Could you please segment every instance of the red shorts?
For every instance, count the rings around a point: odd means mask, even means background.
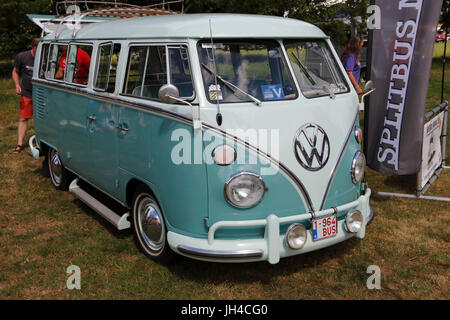
[[[20,118],[23,119],[29,119],[33,118],[33,109],[32,100],[31,98],[27,98],[23,96],[21,96],[20,105],[19,107],[20,111]]]

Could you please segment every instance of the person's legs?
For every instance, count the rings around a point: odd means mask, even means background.
[[[23,141],[25,137],[27,129],[28,129],[28,119],[21,119],[23,118],[19,119],[18,128],[18,141],[17,145],[19,146],[23,146]]]
[[[28,127],[28,119],[31,119],[33,114],[32,103],[32,99],[28,98],[22,96],[21,99],[19,109],[20,107],[20,117],[18,125],[18,142],[16,148],[14,149],[14,153],[18,153],[24,149],[25,148],[24,141],[25,137]]]

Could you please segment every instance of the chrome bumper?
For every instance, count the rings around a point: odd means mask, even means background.
[[[308,213],[287,217],[278,217],[273,214],[269,215],[266,219],[242,221],[221,221],[216,223],[211,226],[208,234],[208,239],[201,239],[189,237],[172,232],[168,232],[168,241],[171,248],[175,251],[183,255],[202,260],[211,261],[229,262],[246,261],[259,261],[266,260],[273,264],[279,263],[279,258],[300,254],[330,246],[339,242],[344,241],[352,237],[364,238],[366,225],[373,219],[373,212],[369,206],[369,200],[371,191],[369,188],[365,195],[361,196],[358,200],[339,206],[336,208],[324,210],[314,213],[315,218],[330,215],[336,211],[339,212],[355,208],[361,211],[364,217],[364,226],[358,233],[350,233],[346,231],[345,220],[338,221],[338,234],[334,237],[325,239],[318,241],[313,241],[310,232],[306,244],[302,249],[296,250],[292,250],[285,244],[284,235],[280,235],[280,224],[297,222],[302,220],[314,218],[312,213]],[[265,226],[265,237],[261,239],[229,240],[218,240],[213,237],[217,229],[226,228],[251,227],[252,226]]]
[[[37,145],[37,143],[35,147],[36,140],[36,136],[34,134],[29,140],[30,154],[35,160],[39,160],[39,158],[41,154],[40,150]]]
[[[264,255],[262,250],[251,250],[229,251],[219,251],[209,250],[194,248],[188,246],[182,245],[178,245],[177,248],[180,252],[188,255],[202,258],[221,259],[231,259],[229,260],[236,259],[236,260],[243,259],[247,259],[260,258]]]

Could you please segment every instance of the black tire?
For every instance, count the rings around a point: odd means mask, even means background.
[[[64,167],[57,151],[51,148],[49,148],[47,159],[49,173],[52,183],[57,190],[61,190],[65,191],[69,189],[68,188],[70,182],[71,174]]]
[[[132,224],[136,242],[145,255],[155,261],[163,264],[170,262],[174,256],[173,252],[170,248],[167,241],[167,230],[163,214],[156,200],[153,196],[148,188],[144,186],[139,186],[133,196],[132,209]]]
[[[50,178],[49,166],[48,159],[48,154],[46,154],[42,163],[42,167],[41,172],[42,176],[46,178]]]

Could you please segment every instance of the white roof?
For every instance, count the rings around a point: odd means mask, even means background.
[[[74,39],[122,39],[145,38],[210,38],[209,20],[211,22],[213,38],[269,38],[273,39],[282,38],[325,38],[326,36],[320,29],[313,25],[299,20],[278,17],[257,15],[229,14],[181,14],[177,15],[170,15],[123,19],[86,25],[76,32]],[[65,40],[72,40],[73,30],[65,30],[58,35],[58,39]],[[47,37],[54,40],[54,35]]]

